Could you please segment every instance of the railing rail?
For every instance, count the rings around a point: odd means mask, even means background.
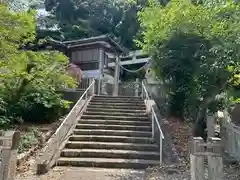
[[[77,111],[79,113],[75,114],[78,115],[81,111],[83,107],[82,105],[81,107],[81,102],[83,99],[85,95],[85,100],[87,100],[88,96],[88,93],[89,91],[92,87],[93,85],[94,87],[95,81],[94,79],[93,81],[89,86],[84,92],[77,102],[72,109],[68,114],[64,120],[58,128],[54,134],[55,136],[58,132],[59,134],[59,132],[62,127],[63,125],[64,127],[64,122],[68,121],[67,120],[71,115],[72,114]],[[81,109],[79,111],[78,107],[80,104]],[[86,103],[86,101],[84,102]]]
[[[239,161],[240,159],[240,127],[236,126],[232,123],[226,123],[224,127],[225,127],[225,140],[226,138],[225,145],[225,152]]]
[[[226,111],[222,112],[220,110],[217,114],[217,118],[220,122],[220,134],[222,142],[222,145],[224,149],[224,152],[228,154],[230,156],[239,161],[240,161],[240,127],[232,123],[232,121],[229,113]]]
[[[163,145],[164,135],[161,128],[160,124],[155,111],[152,105],[150,105],[151,109],[151,116],[152,132],[152,137],[153,139],[156,138],[155,127],[157,127],[157,129],[159,132],[159,142],[160,158],[160,165],[162,165],[163,151]],[[144,83],[143,81],[142,84],[142,96],[145,101],[145,102],[148,107],[147,101],[151,100],[149,96],[148,92]]]
[[[69,132],[77,121],[77,118],[82,111],[86,105],[88,101],[88,98],[89,94],[93,95],[94,93],[95,80],[93,78],[92,81],[89,86],[82,95],[72,109],[68,114],[56,131],[49,140],[46,145],[42,152],[42,157],[41,155],[37,163],[37,174],[41,174],[46,173],[54,162],[55,157],[56,158],[58,150],[61,145],[68,137]]]

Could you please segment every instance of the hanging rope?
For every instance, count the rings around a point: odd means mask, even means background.
[[[143,66],[138,69],[134,70],[130,70],[124,67],[120,64],[119,65],[122,69],[128,72],[132,73],[136,73],[140,71],[146,67],[149,63],[150,62],[146,62]]]

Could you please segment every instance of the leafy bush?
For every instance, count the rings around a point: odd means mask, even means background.
[[[26,91],[26,94],[22,96],[20,100],[10,108],[9,107],[9,112],[10,114],[14,114],[14,116],[21,117],[25,121],[36,123],[41,123],[48,122],[52,121],[61,116],[64,111],[64,109],[68,108],[70,102],[63,100],[61,96],[55,92],[52,92],[48,90],[44,90],[46,91],[34,91],[32,92]]]
[[[37,52],[25,50],[19,50],[24,46],[34,41],[36,32],[35,13],[31,11],[27,12],[11,12],[5,5],[0,3],[0,33],[1,40],[0,57],[1,57],[0,66],[0,127],[11,125],[17,122],[27,121],[36,122],[53,120],[60,116],[63,111],[63,109],[68,108],[69,102],[63,100],[61,96],[57,94],[57,90],[67,87],[73,87],[76,85],[76,81],[70,76],[66,72],[68,60],[62,53],[54,51],[43,51]]]
[[[29,129],[29,132],[26,133],[21,137],[20,142],[18,148],[18,153],[22,153],[29,149],[35,145],[37,145],[38,141],[36,134],[37,134],[37,129],[32,128],[34,129]]]

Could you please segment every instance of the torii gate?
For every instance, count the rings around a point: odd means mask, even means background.
[[[151,59],[147,54],[142,52],[143,51],[138,50],[136,51],[131,51],[128,55],[124,56],[118,56],[114,57],[112,54],[108,54],[108,58],[112,59],[116,59],[115,62],[108,63],[108,67],[115,67],[114,81],[114,85],[113,96],[117,96],[118,95],[119,83],[118,85],[120,73],[120,66],[126,65],[139,64],[144,63],[148,63]],[[132,59],[130,60],[125,60],[127,59]]]

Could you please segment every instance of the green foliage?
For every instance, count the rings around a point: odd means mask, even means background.
[[[38,130],[34,128],[30,129],[29,130],[29,131],[22,136],[20,140],[20,142],[18,148],[18,153],[22,153],[27,151],[28,150],[32,147],[36,145],[37,145],[38,142],[37,135]]]
[[[134,47],[133,39],[135,36],[138,37],[139,25],[137,18],[137,12],[147,5],[145,0],[136,0],[132,1],[126,0],[77,0],[73,1],[51,0],[46,0],[45,3],[46,10],[51,14],[45,20],[47,29],[39,29],[39,36],[49,36],[53,37],[57,39],[66,40],[78,39],[80,38],[87,37],[96,36],[104,34],[111,34],[117,37],[120,42],[124,45],[130,48]]]
[[[55,120],[48,118],[58,117],[62,110],[68,106],[68,102],[64,101],[61,96],[56,93],[57,90],[66,87],[75,87],[75,82],[73,78],[67,75],[66,70],[68,64],[68,60],[62,53],[56,52],[47,52],[49,51],[36,52],[20,49],[35,40],[36,28],[35,12],[31,11],[25,12],[10,12],[6,5],[0,4],[0,32],[1,42],[0,55],[1,59],[0,64],[0,111],[0,126],[4,126],[8,124],[12,124],[18,120],[25,120],[37,122],[45,120]]]
[[[156,1],[152,0],[149,7],[145,8],[139,15],[141,26],[144,30],[143,35],[143,42],[138,42],[141,47],[152,55],[155,66],[156,74],[162,79],[169,82],[170,89],[169,93],[170,109],[172,113],[177,111],[177,115],[183,116],[185,113],[194,112],[194,118],[196,118],[198,110],[208,107],[216,100],[216,95],[227,90],[239,81],[235,78],[239,74],[240,64],[240,5],[232,1],[227,1],[210,5],[206,3],[195,4],[190,1],[182,0],[173,0],[164,7]]]

